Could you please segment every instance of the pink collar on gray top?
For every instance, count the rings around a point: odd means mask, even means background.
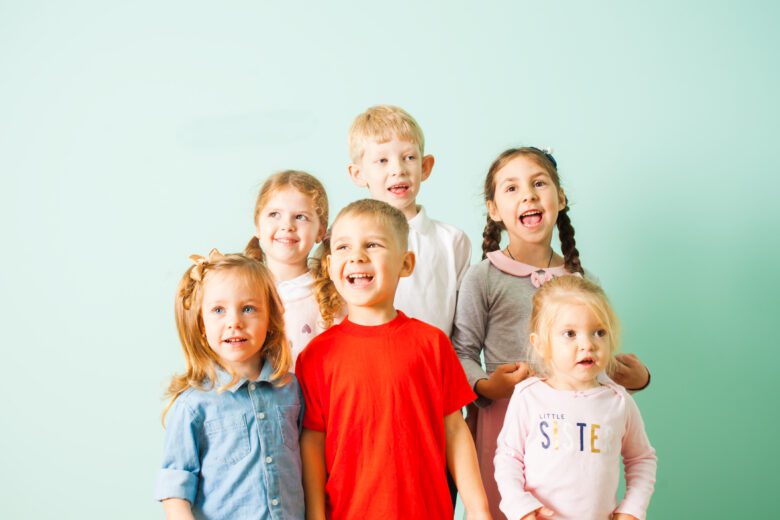
[[[544,268],[540,268],[523,263],[512,259],[503,254],[500,250],[488,252],[486,256],[492,265],[501,271],[508,274],[519,277],[529,277],[534,287],[538,288],[547,281],[555,277],[569,274],[563,266]]]

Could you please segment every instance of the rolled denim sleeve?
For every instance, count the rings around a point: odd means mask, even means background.
[[[155,491],[155,499],[160,501],[169,498],[182,498],[194,504],[198,489],[198,477],[201,469],[199,453],[200,449],[200,434],[202,421],[194,411],[185,402],[184,396],[180,396],[171,408],[167,415],[162,467],[158,476]]]

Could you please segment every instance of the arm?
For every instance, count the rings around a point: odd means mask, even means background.
[[[306,520],[322,520],[326,519],[325,510],[325,495],[326,473],[325,450],[325,433],[304,428],[300,440],[303,476],[303,484],[305,496],[306,514]]]
[[[192,513],[190,504],[187,500],[175,498],[162,500],[163,509],[167,520],[194,520],[194,516]]]
[[[470,433],[462,416],[460,410],[445,416],[444,421],[446,441],[446,455],[448,466],[459,491],[469,520],[474,519],[490,519],[487,500],[480,476],[476,455],[476,451]]]
[[[650,444],[646,434],[640,412],[635,402],[630,396],[626,395],[626,431],[623,438],[621,452],[623,459],[626,484],[625,497],[615,512],[633,516],[638,519],[645,518],[646,511],[654,489],[657,461],[654,449]]]
[[[525,490],[525,444],[528,433],[524,418],[529,414],[518,391],[510,400],[502,429],[497,442],[497,448],[494,460],[495,472],[495,479],[501,496],[500,509],[508,518],[532,519],[548,517],[553,513],[545,508],[541,502],[529,492]]]
[[[164,512],[169,519],[192,518],[191,505],[194,501],[198,490],[200,473],[200,435],[202,418],[186,404],[186,394],[179,397],[173,404],[167,415],[162,467],[159,473],[155,490],[155,498],[163,503]]]

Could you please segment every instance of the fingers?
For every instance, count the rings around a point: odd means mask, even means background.
[[[554,515],[553,511],[545,507],[541,507],[537,512],[537,518],[550,518]]]

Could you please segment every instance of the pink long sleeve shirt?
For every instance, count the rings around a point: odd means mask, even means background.
[[[564,391],[554,389],[538,378],[530,378],[516,387],[510,401],[495,457],[495,476],[501,496],[500,508],[509,520],[517,520],[542,506],[554,510],[556,520],[608,520],[613,512],[626,513],[643,520],[654,488],[656,468],[656,455],[647,437],[639,410],[631,396],[621,387],[611,382],[586,391]],[[619,463],[621,455],[625,466],[626,492],[620,507],[615,507],[619,477]]]

